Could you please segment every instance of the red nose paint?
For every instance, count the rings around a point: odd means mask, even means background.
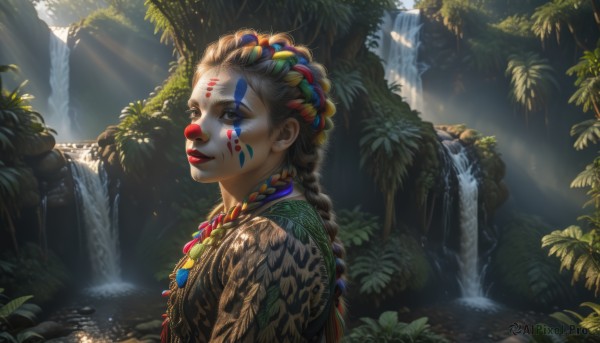
[[[203,136],[203,133],[201,127],[197,124],[190,124],[185,128],[184,133],[185,138],[189,139],[190,140],[194,140],[199,138]]]

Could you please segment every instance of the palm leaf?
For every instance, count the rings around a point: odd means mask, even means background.
[[[572,188],[580,188],[594,186],[600,181],[600,158],[596,161],[586,166],[585,170],[579,173],[572,182],[570,186]]]

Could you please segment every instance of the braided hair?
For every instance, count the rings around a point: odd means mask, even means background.
[[[274,129],[287,118],[296,118],[300,124],[300,130],[296,140],[287,152],[287,163],[296,169],[296,176],[307,200],[316,210],[322,219],[324,228],[329,237],[336,260],[336,275],[335,298],[325,332],[328,343],[339,341],[343,333],[343,318],[345,311],[345,304],[343,298],[346,288],[346,268],[343,260],[345,253],[343,246],[337,237],[338,227],[336,222],[331,199],[321,191],[319,170],[327,143],[328,133],[335,127],[331,118],[335,112],[335,106],[328,96],[331,86],[324,67],[313,60],[310,50],[303,45],[294,45],[293,39],[286,33],[262,34],[252,30],[241,30],[225,36],[208,46],[196,70],[193,80],[194,86],[205,71],[215,68],[229,68],[245,75],[248,83],[268,107],[270,112],[270,130]],[[212,212],[217,212],[222,209],[222,204]]]

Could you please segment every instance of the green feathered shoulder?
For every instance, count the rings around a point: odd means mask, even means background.
[[[284,200],[273,205],[264,212],[259,215],[270,220],[277,224],[287,232],[306,245],[309,241],[311,237],[321,252],[326,264],[329,276],[330,282],[333,282],[335,275],[335,262],[328,235],[325,231],[322,219],[312,206],[306,200]]]

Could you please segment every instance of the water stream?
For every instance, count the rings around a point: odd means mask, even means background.
[[[481,270],[479,265],[478,242],[478,183],[475,174],[476,162],[470,159],[464,146],[457,140],[444,140],[442,144],[451,160],[456,173],[458,184],[460,236],[460,249],[458,255],[458,261],[459,269],[458,280],[461,290],[460,302],[474,308],[483,309],[491,309],[495,307],[493,301],[486,297],[482,289]]]
[[[86,244],[84,251],[89,256],[93,282],[92,287],[88,290],[91,294],[99,296],[109,296],[121,294],[133,290],[133,285],[122,281],[121,276],[118,219],[118,195],[114,197],[112,211],[108,189],[108,178],[100,160],[92,158],[91,150],[83,152],[78,158],[70,163],[76,189],[80,221],[83,228]]]
[[[46,124],[56,130],[59,135],[60,140],[71,140],[74,138],[69,136],[72,131],[71,129],[73,124],[69,115],[69,61],[70,51],[67,42],[69,27],[51,27],[50,40],[50,56],[51,60],[50,79],[51,93],[48,99],[49,111],[45,116]]]
[[[389,85],[400,85],[400,90],[396,92],[402,96],[412,109],[423,110],[422,89],[422,83],[421,76],[428,67],[424,64],[418,62],[418,55],[420,43],[420,31],[421,27],[419,10],[410,10],[408,11],[402,11],[396,14],[386,13],[382,19],[383,19],[380,29],[377,33],[377,37],[378,48],[373,48],[372,51],[382,58],[385,69],[385,77]]]

